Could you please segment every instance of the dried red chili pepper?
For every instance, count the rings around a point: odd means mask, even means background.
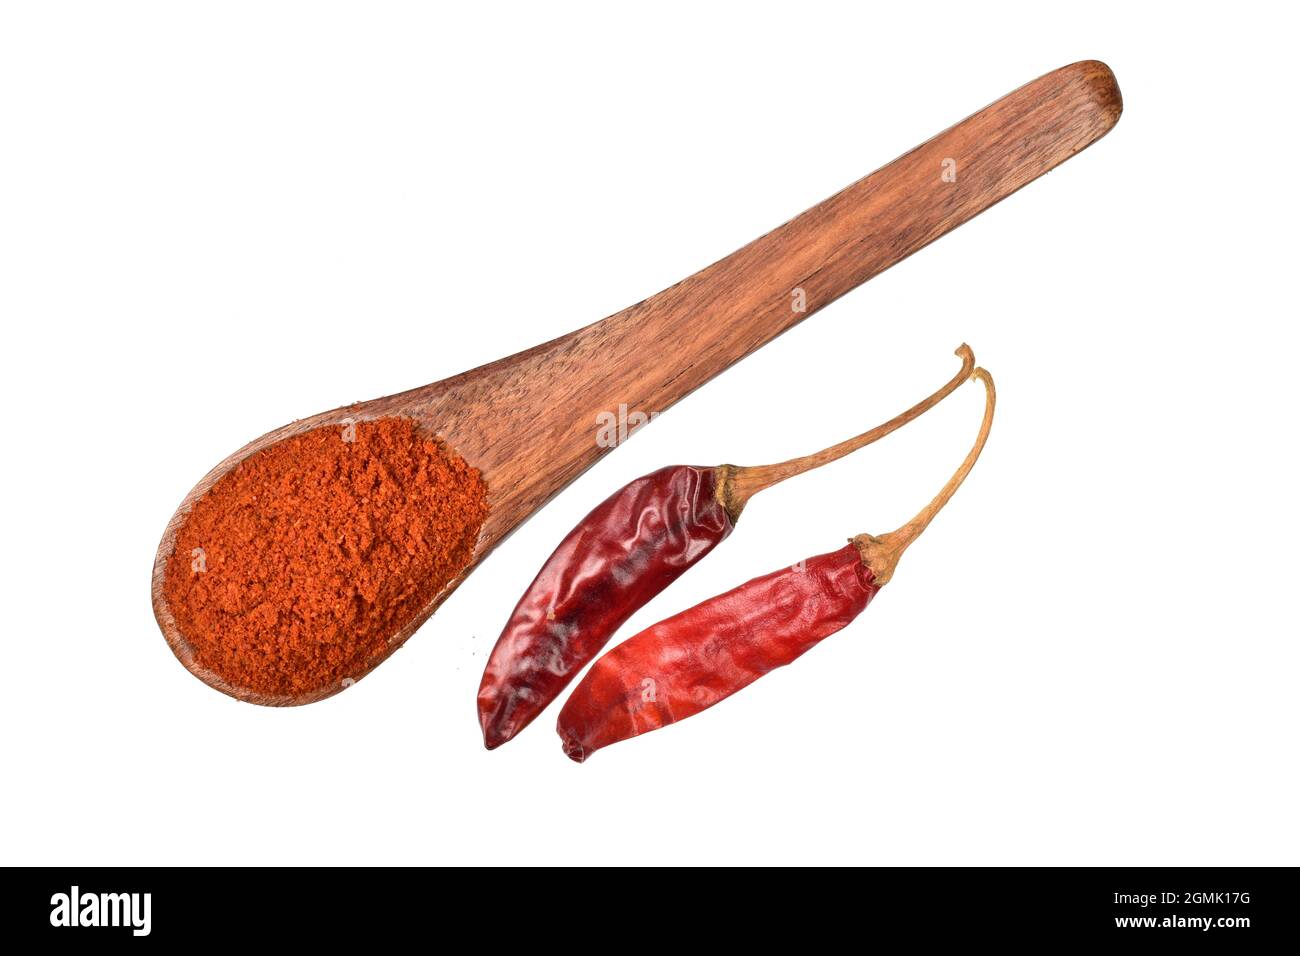
[[[524,729],[602,648],[625,621],[728,536],[750,497],[767,487],[840,458],[875,441],[911,421],[936,404],[969,378],[975,360],[969,346],[963,345],[954,353],[962,358],[962,370],[940,390],[883,425],[817,453],[774,465],[743,467],[727,465],[714,467],[672,466],[632,481],[594,509],[558,546],[516,606],[487,663],[478,695],[478,710],[486,747],[492,750]]]
[[[856,618],[892,576],[899,557],[944,506],[969,473],[988,438],[996,400],[992,379],[984,369],[972,373],[985,384],[987,397],[984,418],[974,447],[945,487],[921,513],[898,530],[882,536],[858,535],[845,547],[751,581],[663,621],[628,639],[598,660],[566,701],[556,725],[566,754],[579,763],[604,746],[660,728],[705,710],[776,668],[788,664]]]

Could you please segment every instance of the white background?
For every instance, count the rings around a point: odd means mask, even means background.
[[[1296,384],[1294,27],[1260,12],[1111,4],[935,7],[644,5],[638,14],[607,5],[498,7],[257,3],[6,4],[0,20],[0,325],[4,330],[4,592],[0,852],[5,863],[524,863],[1297,864]],[[273,711],[236,703],[192,680],[167,651],[149,609],[149,577],[158,537],[183,494],[224,454],[289,419],[442,378],[608,315],[699,269],[1022,83],[1084,57],[1108,61],[1125,93],[1125,116],[1110,135],[1042,180],[817,315],[681,403],[585,475],[501,547],[401,653],[348,693],[306,708]],[[474,709],[482,663],[516,598],[565,531],[616,486],[666,463],[760,463],[806,452],[876,424],[950,377],[962,340],[998,378],[1000,413],[982,464],[863,618],[795,663],[700,717],[571,764],[560,752],[552,710],[503,750],[482,750]],[[970,386],[922,421],[851,459],[757,497],[730,541],[630,622],[626,634],[751,577],[903,522],[930,496],[965,452],[980,414],[980,390]]]

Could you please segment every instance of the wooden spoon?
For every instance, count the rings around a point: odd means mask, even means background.
[[[483,525],[471,563],[434,598],[411,623],[390,637],[389,653],[402,645],[498,543],[610,449],[597,442],[597,414],[623,407],[640,412],[660,412],[807,316],[1036,179],[1102,137],[1118,120],[1123,106],[1116,80],[1105,63],[1088,60],[1063,67],[1020,88],[727,257],[662,292],[604,320],[518,354],[414,390],[323,413],[271,431],[223,460],[187,495],[166,528],[156,555],[152,584],[154,613],[171,650],[192,673],[213,687],[242,700],[269,705],[301,704],[332,695],[338,686],[295,697],[266,697],[232,685],[198,664],[167,603],[162,583],[177,531],[194,502],[240,460],[280,440],[321,426],[395,415],[410,416],[480,470],[488,486],[489,515]]]

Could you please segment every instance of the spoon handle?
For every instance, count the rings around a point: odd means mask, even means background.
[[[1071,64],[1030,82],[722,260],[628,311],[614,325],[654,320],[654,344],[689,362],[687,391],[824,306],[982,212],[1096,141],[1118,121],[1122,106],[1119,88],[1108,66],[1095,60]],[[645,401],[659,409],[674,400],[684,384],[674,370]]]
[[[598,439],[596,420],[600,415],[640,416],[660,412],[804,318],[1003,199],[1096,141],[1117,122],[1123,105],[1111,69],[1097,61],[1081,61],[1034,80],[723,259],[658,294],[600,322],[468,374],[461,389],[457,380],[441,383],[428,415],[469,459],[484,468],[503,505],[485,529],[489,541],[513,527],[613,446]],[[543,448],[533,441],[538,422],[519,420],[550,408]]]

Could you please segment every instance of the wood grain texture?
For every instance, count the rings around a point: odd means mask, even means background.
[[[1022,87],[725,258],[660,293],[613,316],[526,351],[421,388],[316,415],[268,433],[221,461],[185,498],[163,534],[153,572],[153,606],[163,634],[181,662],[205,682],[239,699],[274,705],[307,703],[338,691],[334,688],[301,698],[263,698],[230,685],[198,666],[163,597],[163,576],[178,528],[194,501],[239,460],[283,438],[351,417],[359,421],[390,415],[411,415],[481,471],[488,485],[490,508],[471,565],[442,591],[409,626],[391,637],[390,648],[397,649],[507,535],[610,449],[597,443],[597,414],[624,406],[645,412],[660,412],[817,310],[975,216],[1095,142],[1115,125],[1123,107],[1116,80],[1105,63],[1084,61],[1054,71]],[[956,181],[943,180],[944,160],[955,161]],[[792,308],[794,289],[803,289],[805,311]]]

